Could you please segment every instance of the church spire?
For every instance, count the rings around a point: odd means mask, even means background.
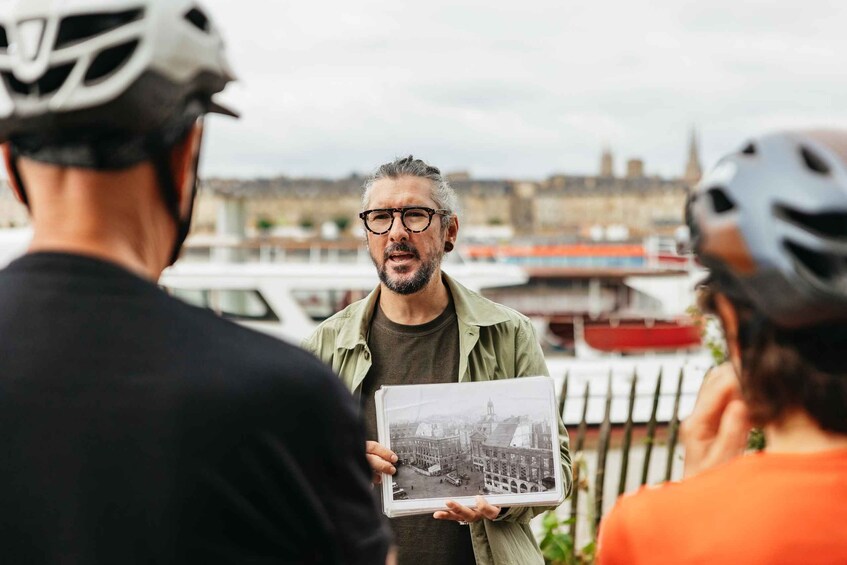
[[[683,179],[685,181],[692,184],[698,183],[702,175],[702,170],[699,158],[699,151],[696,128],[692,127],[689,145],[688,158]]]
[[[604,144],[601,160],[599,177],[609,178],[614,177],[613,156],[610,147],[606,144]]]

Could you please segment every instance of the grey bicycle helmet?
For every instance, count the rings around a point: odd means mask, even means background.
[[[847,131],[804,131],[776,133],[753,140],[740,151],[724,157],[702,181],[689,199],[686,215],[693,249],[701,262],[723,283],[723,287],[750,302],[757,312],[779,327],[797,329],[847,321]]]

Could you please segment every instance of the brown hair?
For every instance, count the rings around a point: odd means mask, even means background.
[[[724,292],[717,281],[710,277],[698,290],[698,304],[704,313],[716,314],[714,297],[716,293],[724,294],[738,312],[739,324],[738,341],[741,352],[741,386],[753,423],[760,426],[780,420],[789,410],[798,408],[803,410],[825,430],[847,434],[847,363],[844,358],[847,353],[847,324],[835,324],[800,330],[789,330],[777,327],[763,316],[748,302],[730,293]]]

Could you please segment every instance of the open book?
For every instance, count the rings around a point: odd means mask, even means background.
[[[379,442],[398,454],[397,473],[393,476],[383,475],[383,512],[390,517],[427,513],[443,509],[448,499],[470,507],[476,506],[476,495],[482,494],[490,504],[501,506],[551,506],[559,504],[564,498],[558,431],[559,418],[553,381],[548,377],[526,377],[502,380],[462,383],[385,386],[378,390],[375,397]]]

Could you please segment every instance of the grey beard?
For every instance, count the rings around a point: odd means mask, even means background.
[[[438,255],[433,257],[428,261],[421,264],[421,266],[411,279],[398,282],[390,279],[387,270],[387,265],[388,259],[384,259],[382,267],[378,269],[378,275],[381,282],[390,290],[398,294],[405,295],[413,294],[423,289],[430,281],[436,269],[440,264],[442,256]],[[376,261],[372,258],[376,266]]]

